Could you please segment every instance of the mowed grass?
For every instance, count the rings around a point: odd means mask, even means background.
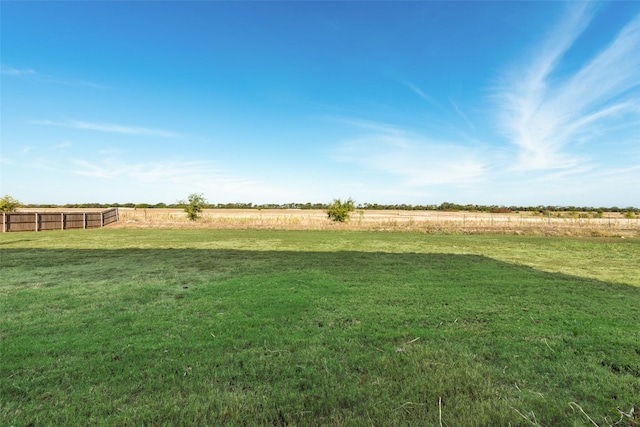
[[[403,233],[222,230],[102,230],[0,234],[1,307],[0,425],[121,425],[367,425],[528,426],[639,425],[640,385],[640,239],[578,239],[511,236],[449,236]]]

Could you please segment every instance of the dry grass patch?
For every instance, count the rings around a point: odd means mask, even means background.
[[[303,210],[269,209],[259,210],[213,209],[205,210],[198,221],[189,221],[185,213],[178,209],[124,209],[120,208],[120,223],[112,225],[117,228],[191,228],[236,229],[313,230],[392,231],[404,231],[434,234],[491,234],[559,236],[608,237],[640,237],[640,218],[625,218],[619,213],[604,214],[602,218],[588,218],[561,216],[543,216],[532,212],[499,214],[468,212],[409,211],[389,211],[359,210],[353,213],[349,222],[342,224],[337,224],[329,221],[325,212],[321,210]]]

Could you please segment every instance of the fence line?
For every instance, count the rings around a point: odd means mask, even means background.
[[[99,212],[2,212],[2,232],[37,231],[79,229],[100,228],[119,220],[119,215],[118,208],[114,208]]]

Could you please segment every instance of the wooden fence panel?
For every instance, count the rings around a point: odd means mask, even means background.
[[[118,219],[118,210],[115,208],[102,212],[103,216],[103,225],[107,225],[111,223],[116,222]]]
[[[63,229],[64,225],[64,213],[41,213],[43,214],[38,214],[39,218],[39,231],[55,230],[59,230]]]
[[[5,227],[2,228],[8,231],[37,231],[36,226],[36,215],[32,213],[7,213],[4,215],[5,219]]]
[[[75,229],[99,228],[119,220],[118,209],[114,208],[101,212],[9,212],[3,212],[1,216],[1,226],[3,232],[38,231]]]
[[[102,222],[102,213],[100,212],[88,212],[90,213],[86,213],[86,228],[98,228],[102,227],[103,223]]]
[[[66,213],[66,219],[65,229],[85,229],[85,213]]]

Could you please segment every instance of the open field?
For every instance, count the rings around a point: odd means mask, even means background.
[[[606,237],[640,237],[640,217],[625,218],[620,212],[604,212],[599,215],[593,212],[554,212],[547,214],[532,212],[503,213],[383,210],[355,210],[347,224],[330,223],[324,210],[274,209],[205,209],[197,221],[189,221],[183,209],[151,208],[145,209],[119,208],[120,222],[109,227],[132,229],[145,228],[275,229],[284,230],[334,230],[369,231],[405,231],[435,234],[509,234],[520,235]],[[60,212],[91,211],[91,209],[50,208],[34,210],[42,213]]]
[[[403,211],[391,211],[359,210],[352,213],[350,223],[337,225],[328,221],[326,213],[321,210],[296,210],[274,209],[252,210],[216,209],[204,210],[201,219],[194,223],[186,218],[186,214],[179,209],[128,209],[120,208],[120,222],[114,227],[123,228],[184,228],[195,227],[199,228],[324,230],[338,227],[343,230],[414,231],[430,233],[481,234],[520,234],[553,236],[640,237],[640,218],[625,218],[619,213],[603,213],[599,219],[592,213],[579,213],[573,212],[553,213],[549,216],[530,212],[500,214],[475,212]]]
[[[352,425],[545,426],[640,425],[640,353],[640,240],[636,238],[569,238],[521,236],[332,231],[173,229],[103,229],[0,234],[0,300],[2,304],[0,387],[0,425]]]

